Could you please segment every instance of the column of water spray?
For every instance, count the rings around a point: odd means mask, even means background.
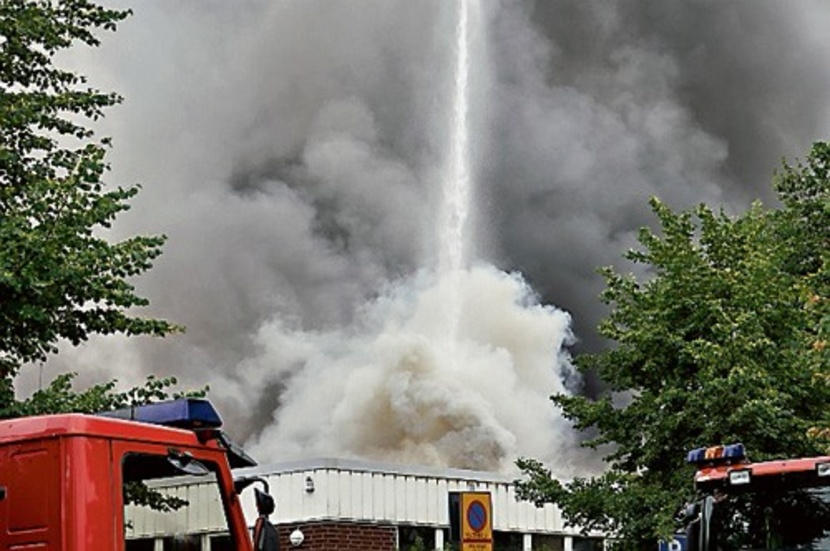
[[[470,0],[459,0],[458,5],[455,51],[456,60],[454,73],[449,134],[450,139],[448,156],[442,180],[443,190],[441,221],[439,234],[440,252],[438,271],[440,277],[453,288],[445,308],[446,325],[443,336],[451,343],[455,340],[461,309],[459,286],[461,273],[466,267],[468,251],[468,219],[470,215],[472,186],[469,129],[469,111],[470,39],[469,35],[470,15]]]

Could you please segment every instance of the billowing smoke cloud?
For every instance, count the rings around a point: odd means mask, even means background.
[[[689,1],[579,2],[540,0],[498,19],[498,44],[494,46],[502,93],[502,156],[489,187],[499,208],[492,211],[503,265],[519,268],[543,295],[574,314],[575,330],[581,341],[578,350],[602,347],[593,330],[602,312],[595,299],[603,284],[592,272],[597,266],[615,263],[621,252],[633,245],[633,231],[652,222],[644,199],[654,194],[678,208],[704,201],[738,211],[755,199],[771,200],[771,176],[784,157],[804,156],[813,140],[826,139],[830,128],[830,72],[821,58],[830,41],[825,29],[830,20],[830,6],[820,2]]]
[[[454,338],[450,339],[440,313],[457,292],[457,279],[447,276],[437,281],[424,274],[399,283],[365,308],[351,326],[328,332],[292,330],[279,319],[262,326],[256,338],[263,352],[254,360],[243,362],[235,376],[217,387],[218,396],[245,407],[244,397],[258,392],[257,384],[286,385],[274,422],[259,437],[253,450],[259,457],[325,455],[345,455],[478,468],[507,469],[520,452],[555,461],[565,472],[574,441],[564,422],[546,399],[551,393],[568,391],[562,381],[573,375],[564,346],[570,338],[569,317],[563,311],[541,304],[518,275],[509,275],[484,266],[465,272],[461,278],[461,314]]]
[[[78,350],[66,350],[46,367],[45,377],[70,368],[86,373],[84,381],[113,376],[131,384],[147,373],[177,374],[189,387],[209,383],[233,434],[252,443],[264,461],[309,454],[350,455],[504,470],[518,454],[541,457],[567,468],[574,437],[546,399],[552,392],[577,389],[565,349],[596,350],[604,345],[593,330],[604,311],[596,298],[603,285],[594,268],[617,262],[640,226],[651,223],[646,198],[655,194],[677,207],[704,201],[740,210],[753,198],[769,198],[769,177],[782,156],[801,155],[830,128],[830,70],[821,58],[829,43],[830,6],[818,1],[684,2],[669,0],[618,3],[511,0],[483,0],[487,58],[479,61],[476,137],[476,258],[486,264],[460,274],[463,309],[454,346],[433,338],[435,315],[448,288],[430,272],[436,250],[440,173],[445,160],[456,3],[437,0],[234,2],[141,0],[132,18],[96,52],[78,52],[71,58],[102,87],[117,89],[127,100],[104,120],[103,133],[114,137],[112,182],[141,182],[145,189],[117,229],[120,235],[161,231],[170,237],[163,256],[138,285],[153,302],[152,312],[187,325],[187,334],[162,341],[99,339]]]

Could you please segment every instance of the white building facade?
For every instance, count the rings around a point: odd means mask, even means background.
[[[539,509],[529,502],[517,501],[513,479],[496,473],[453,469],[444,469],[341,459],[311,459],[236,470],[234,476],[257,476],[266,481],[278,507],[270,519],[280,529],[281,549],[313,550],[318,549],[392,550],[451,549],[449,497],[452,492],[487,492],[491,496],[494,549],[508,551],[591,551],[604,548],[599,534],[585,536],[575,528],[565,526],[558,509],[550,504]],[[128,508],[129,538],[136,540],[133,549],[153,551],[198,550],[221,551],[227,547],[223,540],[224,518],[220,497],[203,495],[212,485],[195,479],[190,483],[164,490],[186,500],[206,504],[183,512],[161,513],[144,508]],[[243,509],[250,524],[256,517],[253,490],[242,492]],[[169,534],[170,525],[186,527],[184,534]]]

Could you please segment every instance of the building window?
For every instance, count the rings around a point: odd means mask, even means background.
[[[575,537],[573,540],[573,551],[602,551],[604,547],[603,544],[603,540],[599,538],[585,538]]]
[[[163,538],[163,551],[201,551],[201,537],[196,535],[180,535],[182,536],[170,537]]]
[[[494,531],[493,534],[493,548],[499,551],[523,551],[523,534],[514,532]]]
[[[435,549],[435,527],[408,526],[398,526],[398,549],[402,551],[431,551]]]
[[[155,551],[155,538],[142,538],[140,539],[127,539],[125,547],[126,551]]]
[[[236,547],[235,547],[232,539],[229,535],[226,534],[222,535],[210,536],[210,547],[211,551],[235,551]]]
[[[532,551],[564,551],[564,537],[545,534],[532,534]]]

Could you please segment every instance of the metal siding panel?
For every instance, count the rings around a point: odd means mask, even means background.
[[[200,484],[188,486],[180,486],[176,488],[176,493],[184,499],[188,501],[189,505],[181,509],[185,524],[185,530],[192,533],[198,525],[198,505],[202,491]]]
[[[407,512],[407,500],[406,496],[407,492],[407,485],[406,476],[402,475],[395,475],[395,522],[401,522],[405,521]]]
[[[312,504],[311,515],[315,518],[326,518],[328,514],[328,502],[329,496],[332,491],[331,481],[327,471],[321,470],[312,472],[311,474],[315,482],[315,491],[310,498]]]
[[[286,495],[290,504],[290,510],[285,512],[292,512],[291,516],[286,516],[282,514],[277,517],[278,522],[285,522],[291,518],[305,519],[307,512],[306,513],[305,484],[304,486],[305,473],[284,473],[277,477],[278,484],[277,485]]]
[[[327,489],[326,494],[326,502],[324,518],[337,518],[340,513],[340,480],[339,471],[328,469],[324,471],[326,480],[326,485]]]
[[[211,523],[211,512],[214,499],[216,493],[212,487],[207,485],[203,485],[204,491],[204,499],[200,502],[199,513],[199,519],[198,521],[203,530],[213,530],[217,528]]]
[[[516,500],[511,498],[513,497],[511,491],[513,487],[509,484],[498,484],[498,493],[501,499],[501,511],[498,516],[502,517],[501,525],[510,530],[514,530],[516,527]]]
[[[427,502],[426,479],[421,477],[413,477],[412,481],[415,497],[414,501],[415,507],[410,513],[411,520],[417,523],[421,523],[426,522],[427,516]]]
[[[519,505],[522,503],[516,499],[516,491],[515,487],[512,483],[509,488],[508,494],[508,498],[511,504],[511,510],[512,514],[511,519],[512,524],[517,530],[521,530],[522,524],[520,514],[520,509]]]
[[[225,516],[224,508],[222,502],[222,498],[219,492],[217,492],[213,495],[211,510],[211,520],[212,526],[217,527],[220,531],[225,530],[228,523]]]
[[[187,523],[186,528],[188,532],[195,532],[200,530],[202,518],[202,513],[199,506],[203,504],[203,497],[206,492],[201,484],[198,484],[187,487],[187,486],[181,488],[189,505],[185,507],[187,518]]]
[[[541,518],[543,518],[543,514],[541,510],[535,506],[528,509],[528,527],[532,530],[543,530],[543,525],[540,521]]]
[[[242,506],[246,524],[249,528],[253,527],[256,517],[256,512],[254,500],[254,492],[249,489],[247,491],[243,491],[240,497],[240,502]]]
[[[529,530],[530,527],[528,518],[529,514],[529,510],[528,505],[533,505],[527,502],[519,502],[516,504],[517,518],[517,527],[519,530],[524,532]]]
[[[367,472],[361,473],[360,480],[360,502],[361,506],[359,512],[360,518],[371,521],[373,520],[372,509],[372,473]]]
[[[380,475],[373,473],[367,473],[363,478],[363,518],[373,521],[378,520],[378,504],[374,501],[378,493],[374,490],[378,485],[378,481]]]
[[[276,504],[276,509],[274,514],[270,518],[272,522],[283,522],[284,519],[293,518],[297,515],[301,514],[301,503],[297,488],[297,483],[295,473],[281,473],[277,474],[262,476],[268,483],[270,493],[275,500]],[[253,523],[256,519],[249,519]]]
[[[210,520],[211,516],[211,507],[215,493],[211,487],[207,485],[204,485],[204,497],[200,504],[199,517],[199,525],[206,531],[215,529],[216,527],[212,525]]]
[[[535,530],[536,528],[535,517],[537,508],[531,503],[527,503],[523,506],[524,516],[524,520],[523,527],[528,530]]]
[[[542,508],[536,508],[536,511],[534,515],[534,522],[536,530],[549,530],[546,520],[547,520],[547,512],[544,507]]]
[[[351,506],[351,518],[358,519],[362,517],[363,501],[362,483],[365,474],[357,472],[353,472],[350,477],[349,492],[349,499]]]
[[[176,511],[175,515],[171,515],[169,518],[175,518],[176,523],[175,525],[181,528],[182,526],[185,531],[189,531],[189,527],[193,524],[192,518],[193,514],[192,511],[193,507],[188,506]],[[189,496],[188,487],[174,487],[170,492],[178,498],[187,500]]]
[[[385,494],[384,490],[385,484],[385,476],[381,473],[375,473],[372,477],[371,487],[372,497],[372,518],[378,521],[382,521],[386,519],[385,506]]]
[[[388,474],[383,476],[383,488],[384,500],[383,505],[384,519],[393,522],[397,520],[396,511],[396,495],[395,490],[396,478],[393,474]]]
[[[406,491],[406,497],[404,513],[406,519],[411,521],[417,517],[418,506],[417,481],[413,476],[407,476],[405,481]]]
[[[299,486],[296,490],[301,496],[300,516],[286,518],[285,522],[296,520],[304,520],[324,517],[326,512],[326,502],[328,490],[327,476],[325,471],[305,471],[300,475]],[[305,482],[308,477],[312,479],[314,486],[314,492],[307,492],[305,488]]]
[[[287,495],[290,505],[291,517],[279,516],[280,522],[284,522],[291,518],[304,519],[307,515],[305,508],[306,503],[305,496],[305,483],[304,485],[305,474],[301,472],[287,473],[281,474],[278,478],[279,482],[277,486]]]
[[[511,526],[510,518],[511,514],[509,502],[507,498],[507,487],[503,484],[495,484],[492,486],[493,516],[494,528],[501,530],[509,530]]]
[[[551,504],[546,504],[543,508],[545,522],[544,523],[544,531],[550,532],[558,530],[561,531],[562,527],[558,514],[558,509]]]
[[[435,478],[423,479],[426,493],[425,500],[425,521],[431,524],[438,524],[438,515],[437,511],[438,501],[437,497],[438,491],[438,482]]]
[[[516,507],[517,503],[514,498],[514,492],[512,484],[500,484],[500,492],[503,496],[505,509],[503,514],[505,515],[505,525],[511,530],[515,530],[518,526],[516,519],[516,514],[517,512]]]
[[[211,491],[205,503],[205,521],[210,531],[214,531],[221,530],[225,524],[224,519],[223,509],[221,503],[221,494],[217,491]]]
[[[547,504],[545,507],[549,512],[549,531],[555,531],[553,530],[559,531],[563,530],[564,526],[561,517],[561,512],[559,508],[551,504]]]
[[[449,526],[449,484],[447,480],[443,479],[436,479],[437,491],[437,506],[436,523],[442,526]]]
[[[284,513],[293,510],[293,506],[291,493],[286,485],[286,476],[281,475],[273,476],[264,475],[262,477],[268,485],[269,492],[275,500],[275,512],[271,516],[271,520],[275,521],[281,517]],[[255,495],[254,488],[263,489],[261,484],[254,483],[245,491]],[[246,521],[251,523],[255,522],[255,517],[249,520],[246,516]]]
[[[351,473],[346,471],[337,470],[339,502],[338,504],[337,515],[338,518],[353,518],[352,506],[350,498],[351,482]]]

